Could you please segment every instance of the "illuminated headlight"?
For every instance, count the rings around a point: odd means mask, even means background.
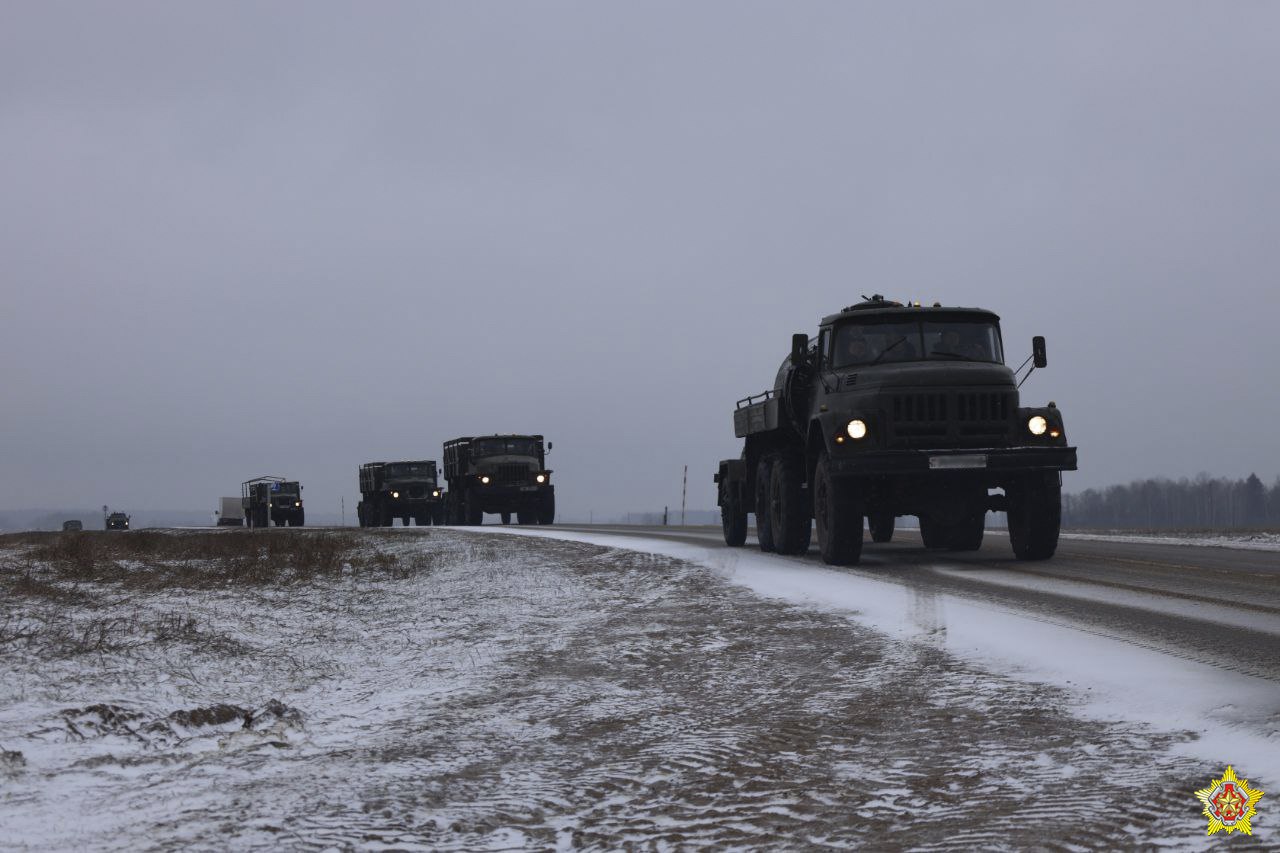
[[[438,497],[440,496],[440,492],[438,490],[434,490],[432,494],[433,497]]]
[[[1028,429],[1034,436],[1041,436],[1048,430],[1048,424],[1046,418],[1039,415],[1031,417],[1026,424]]]
[[[852,439],[859,440],[865,437],[868,431],[866,423],[860,419],[853,419],[848,424],[846,428],[846,432]]]
[[[545,483],[547,479],[547,475],[539,473],[536,477],[536,482],[540,484]]]
[[[303,504],[299,501],[297,502],[295,502],[295,507],[301,507],[302,505]]]
[[[490,483],[490,477],[486,475],[480,477],[481,483],[486,485]]]
[[[393,499],[397,499],[400,495],[398,491],[392,491],[391,496]]]

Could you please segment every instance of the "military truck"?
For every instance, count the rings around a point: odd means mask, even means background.
[[[242,482],[241,504],[246,522],[250,528],[266,528],[271,521],[277,526],[304,526],[305,515],[299,482],[275,476],[263,476]]]
[[[63,522],[62,529],[65,532],[74,532],[83,530],[83,525],[82,520],[74,519],[72,520],[67,520]]]
[[[815,528],[822,560],[837,565],[858,563],[862,551],[864,517],[874,542],[890,541],[897,517],[917,515],[925,547],[966,551],[981,547],[986,511],[1006,511],[1013,553],[1021,560],[1045,560],[1055,553],[1061,518],[1061,472],[1077,469],[1076,448],[1068,446],[1062,413],[1053,402],[1041,407],[1023,407],[1016,375],[1033,362],[1022,381],[1047,362],[1043,337],[1033,338],[1031,355],[1016,371],[1005,365],[998,315],[984,309],[902,304],[877,295],[822,319],[816,338],[793,334],[791,352],[779,369],[772,389],[738,401],[734,414],[735,436],[744,440],[740,458],[721,461],[715,476],[725,542],[733,547],[745,543],[748,513],[754,513],[760,549],[796,555],[807,551]]]
[[[362,500],[356,505],[360,527],[391,526],[394,518],[400,518],[404,526],[408,526],[411,519],[419,525],[444,523],[444,493],[438,482],[436,461],[432,460],[391,462],[373,462],[362,465],[359,470],[359,486]]]
[[[510,524],[513,513],[520,524],[553,524],[555,514],[555,497],[550,470],[545,467],[545,455],[553,449],[551,441],[545,444],[541,435],[495,435],[490,436],[462,437],[444,443],[444,471],[448,484],[446,499],[446,517],[452,525],[480,525],[486,512],[500,514],[503,524]]]
[[[130,530],[130,516],[122,512],[112,512],[105,515],[104,522],[104,529],[108,531],[115,530]]]

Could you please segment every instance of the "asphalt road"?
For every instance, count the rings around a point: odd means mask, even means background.
[[[1280,552],[1207,547],[1061,539],[1055,558],[1041,562],[1015,561],[1006,534],[989,530],[980,551],[965,553],[925,550],[916,530],[897,530],[891,543],[865,542],[861,564],[834,570],[862,574],[932,592],[973,598],[1043,619],[1280,683]],[[645,538],[657,537],[710,547],[724,547],[719,528],[558,525],[556,529]],[[806,557],[767,556],[783,568],[797,560],[823,565],[814,545]],[[750,536],[746,548],[756,549]]]

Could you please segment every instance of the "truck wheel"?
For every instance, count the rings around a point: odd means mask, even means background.
[[[305,510],[300,509],[297,513],[295,518],[293,522],[294,526],[301,527],[305,526]]]
[[[364,505],[362,501],[357,504],[357,510],[358,526],[362,528],[366,527]]]
[[[793,555],[807,553],[811,540],[811,522],[810,507],[805,505],[802,486],[803,472],[803,461],[790,455],[778,456],[773,465],[770,480],[770,525],[773,535],[775,550],[781,554]]]
[[[509,525],[511,522],[511,512],[502,512],[501,515],[501,523],[504,525]]]
[[[555,516],[555,501],[554,492],[544,496],[540,502],[537,512],[537,523],[541,525],[553,525]]]
[[[519,525],[531,525],[537,523],[537,516],[535,512],[531,510],[526,510],[517,512],[517,520]]]
[[[1029,482],[1008,489],[1008,530],[1014,553],[1018,560],[1043,560],[1052,557],[1056,550],[1061,524],[1061,485]]]
[[[432,512],[432,522],[435,527],[446,523],[446,510],[443,504],[435,508]]]
[[[721,506],[722,528],[725,542],[728,547],[740,547],[745,543],[747,528],[747,512],[739,506],[739,501],[735,489],[730,489],[728,494],[723,497]]]
[[[760,459],[757,466],[755,496],[755,510],[757,537],[760,549],[764,552],[773,552],[775,548],[770,509],[771,479],[774,459],[770,456],[765,456]]]
[[[389,507],[384,506],[380,508],[378,516],[378,526],[383,527],[388,527],[392,526],[393,520]]]
[[[890,511],[870,514],[868,520],[872,541],[878,543],[886,543],[891,541],[895,526],[895,517]]]
[[[849,484],[832,479],[829,469],[830,464],[828,455],[824,449],[819,459],[814,478],[814,510],[819,548],[824,562],[833,565],[858,564],[862,548],[862,514],[856,494]]]
[[[920,515],[919,521],[921,536],[924,547],[932,550],[941,549],[947,547],[946,529],[937,519],[927,515]]]
[[[985,512],[980,510],[970,513],[955,521],[949,526],[946,547],[953,551],[975,551],[980,549],[984,535],[984,528]]]
[[[402,527],[409,528],[412,516],[408,514],[401,516]]]
[[[474,492],[470,492],[464,502],[465,524],[471,526],[480,526],[483,522],[483,512],[477,496]]]

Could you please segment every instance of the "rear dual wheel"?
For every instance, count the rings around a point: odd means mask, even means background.
[[[770,525],[775,551],[781,554],[796,555],[808,552],[812,534],[811,507],[804,501],[803,476],[803,458],[785,453],[774,458],[769,482],[769,505]]]

